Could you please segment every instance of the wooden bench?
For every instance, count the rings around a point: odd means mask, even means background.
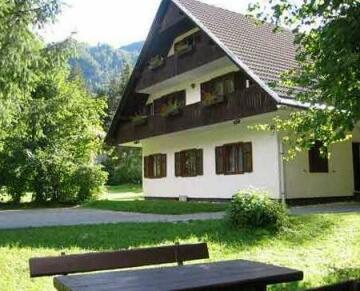
[[[186,261],[205,259],[209,258],[208,248],[206,243],[201,243],[197,244],[190,244],[166,246],[159,247],[117,251],[111,252],[92,253],[72,255],[65,255],[54,257],[31,258],[29,261],[30,271],[30,277],[35,277],[61,275],[110,270],[137,267],[151,265],[157,265],[171,263],[176,263],[182,265]]]

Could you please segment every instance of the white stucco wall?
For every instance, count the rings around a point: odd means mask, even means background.
[[[331,156],[329,160],[329,173],[310,173],[309,169],[308,152],[299,153],[294,160],[284,162],[285,182],[286,195],[288,199],[295,198],[333,197],[349,196],[353,195],[354,191],[353,158],[352,160],[352,145],[351,140],[347,142],[339,143],[331,146],[329,149]]]
[[[229,198],[239,190],[250,187],[263,188],[270,191],[272,198],[280,199],[279,164],[277,136],[269,132],[259,132],[249,131],[246,124],[242,122],[239,126],[229,122],[216,125],[153,138],[142,141],[143,153],[145,156],[150,154],[163,153],[167,153],[167,177],[162,179],[144,179],[144,190],[145,196],[154,197],[178,197],[183,195],[194,198]],[[216,175],[215,166],[215,147],[234,142],[252,142],[253,146],[253,173],[248,173],[241,175]],[[204,176],[186,178],[180,177],[175,177],[174,153],[183,150],[201,147],[204,151]]]

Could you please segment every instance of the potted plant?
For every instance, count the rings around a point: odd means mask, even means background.
[[[223,95],[218,95],[208,92],[203,92],[203,97],[202,104],[206,107],[214,105],[221,103],[223,103],[225,100],[225,96]]]
[[[175,101],[163,105],[160,110],[160,115],[164,117],[175,116],[180,114],[181,112],[182,106],[178,103],[180,102]]]
[[[163,65],[164,65],[165,61],[165,60],[162,56],[158,55],[157,55],[153,57],[152,57],[149,62],[149,69],[151,70],[155,70],[159,68]]]
[[[132,117],[131,116],[131,121],[132,121],[134,125],[139,126],[147,123],[148,117],[147,115],[141,115],[137,114]]]

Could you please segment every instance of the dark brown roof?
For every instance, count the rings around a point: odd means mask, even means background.
[[[235,58],[242,64],[243,68],[246,67],[263,82],[268,85],[274,81],[278,81],[281,74],[285,71],[296,66],[295,57],[296,50],[294,44],[294,35],[286,29],[276,33],[273,32],[273,26],[269,24],[256,24],[254,20],[244,15],[193,0],[173,0],[174,3],[191,17],[192,16],[194,21],[205,30],[206,30],[234,55]],[[284,88],[278,88],[273,91],[280,97],[287,97]]]

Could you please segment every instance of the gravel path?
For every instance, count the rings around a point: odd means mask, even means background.
[[[77,208],[57,208],[55,209],[18,210],[10,210],[0,211],[0,229],[13,229],[35,227],[56,226],[79,225],[105,224],[110,223],[123,223],[128,222],[139,223],[162,222],[184,222],[194,220],[222,219],[225,212],[188,214],[182,215],[169,215],[149,214],[122,212]],[[298,215],[304,215],[314,213],[348,213],[353,212],[360,214],[360,203],[340,203],[319,205],[292,207],[290,210],[291,214]]]
[[[345,202],[343,203],[336,203],[326,204],[316,205],[302,206],[292,207],[290,210],[291,213],[295,215],[304,215],[308,214],[325,213],[359,213],[360,215],[360,202]]]
[[[33,227],[55,226],[78,225],[100,224],[113,223],[137,222],[141,223],[152,222],[184,222],[192,220],[198,220],[221,219],[224,214],[223,212],[211,213],[203,213],[180,215],[170,215],[148,214],[135,213],[100,210],[76,208],[58,208],[54,209],[18,210],[12,210],[0,211],[0,229],[13,229]]]

